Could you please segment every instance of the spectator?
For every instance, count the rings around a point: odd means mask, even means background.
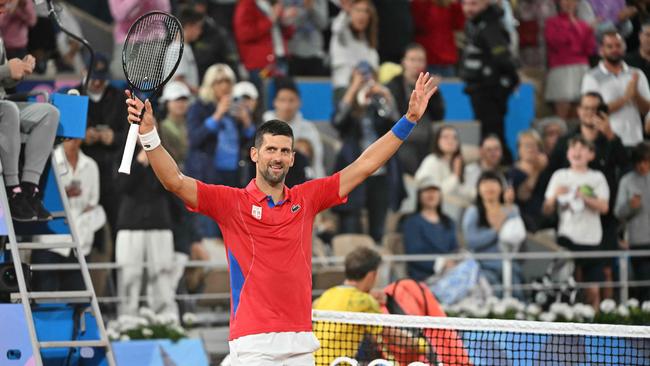
[[[241,81],[234,85],[232,93],[233,104],[231,105],[230,114],[244,126],[247,125],[256,126],[262,124],[262,119],[258,112],[259,110],[258,106],[259,94],[257,89],[251,82],[245,81]],[[239,186],[245,186],[252,178],[255,174],[255,168],[250,159],[250,149],[253,145],[253,140],[249,138],[244,137],[241,141],[239,152],[240,152],[239,169]]]
[[[494,135],[488,135],[483,138],[481,142],[479,151],[480,157],[478,161],[465,166],[463,175],[464,179],[464,183],[468,188],[468,190],[477,186],[478,180],[483,172],[490,171],[501,174],[501,162],[503,155],[503,148],[498,136]]]
[[[29,54],[22,59],[17,58],[7,59],[2,37],[0,39],[0,157],[12,219],[16,221],[44,221],[51,220],[52,216],[43,206],[38,185],[44,168],[52,149],[59,121],[59,112],[52,104],[42,103],[17,103],[4,99],[6,95],[5,87],[12,87],[16,85],[26,76],[33,72],[35,65],[35,58]],[[19,163],[21,148],[21,134],[26,134],[22,174],[19,179]],[[4,4],[0,4],[0,15],[4,12]]]
[[[102,228],[106,222],[106,216],[99,202],[100,190],[99,170],[97,164],[80,150],[81,144],[81,139],[71,139],[56,147],[64,153],[65,159],[63,163],[66,169],[66,173],[60,176],[61,183],[65,188],[70,210],[68,219],[73,223],[81,249],[81,254],[88,258],[92,249],[96,231]],[[34,273],[32,280],[35,291],[64,291],[85,290],[85,285],[79,271],[39,271]],[[31,253],[31,264],[42,263],[56,264],[69,263],[78,263],[75,252],[70,248],[47,250],[36,250]],[[41,241],[50,241],[46,236]],[[62,240],[55,237],[53,241]]]
[[[494,172],[488,170],[480,176],[476,188],[478,193],[474,205],[468,208],[463,217],[462,231],[468,249],[473,253],[512,253],[518,251],[526,236],[524,224],[520,216],[518,207],[513,204],[514,196],[512,191],[504,188],[502,176]],[[499,260],[479,260],[481,275],[485,277],[491,285],[499,286],[504,284],[503,271],[503,262]],[[521,266],[515,260],[512,264],[512,284],[522,284]],[[520,291],[515,291],[516,296],[520,297]]]
[[[415,179],[418,181],[428,177],[432,178],[438,185],[441,189],[443,195],[446,199],[453,197],[455,202],[451,203],[447,200],[443,205],[443,212],[455,220],[460,219],[463,207],[467,206],[471,201],[475,195],[475,187],[468,187],[463,184],[464,161],[461,152],[461,147],[457,132],[455,128],[449,125],[442,125],[435,133],[433,141],[433,151],[422,162],[415,174]]]
[[[561,118],[566,119],[573,117],[576,104],[580,96],[580,84],[584,75],[588,70],[589,56],[593,54],[596,46],[593,32],[589,24],[576,18],[577,0],[559,0],[560,12],[557,16],[547,19],[544,32],[545,36],[549,70],[546,79],[545,100],[553,104],[555,114]]]
[[[556,117],[547,117],[535,121],[534,127],[541,136],[543,145],[543,152],[548,156],[550,156],[554,149],[559,138],[567,132],[567,124],[563,119]]]
[[[425,116],[419,123],[407,142],[399,150],[398,155],[406,173],[410,174],[414,174],[419,164],[429,152],[431,139],[433,134],[432,122],[442,120],[444,116],[444,101],[440,93],[436,93],[430,100]],[[424,71],[426,67],[427,61],[425,49],[418,43],[407,44],[402,61],[403,72],[395,77],[386,85],[396,102],[397,108],[400,114],[406,113],[408,106],[409,97],[415,86],[415,82],[420,73]]]
[[[539,135],[535,130],[530,130],[519,133],[517,141],[518,154],[519,160],[511,167],[506,176],[508,181],[512,186],[514,190],[516,199],[515,202],[520,209],[522,218],[528,230],[532,232],[536,231],[545,225],[542,221],[542,207],[544,199],[543,184],[540,184],[540,176],[545,169],[548,163],[548,157],[544,152],[542,140]]]
[[[378,19],[375,7],[370,0],[351,0],[350,6],[339,13],[332,23],[332,36],[330,41],[329,52],[331,58],[332,76],[332,83],[335,90],[335,100],[339,100],[351,80],[354,69],[362,62],[369,64],[372,69],[377,69],[379,65],[379,56],[377,50]]]
[[[623,37],[627,37],[633,32],[632,24],[630,20],[637,12],[636,6],[627,6],[625,0],[580,0],[577,12],[577,16],[591,25],[595,29],[597,38],[599,38],[608,31],[618,31]]]
[[[57,72],[67,71],[71,71],[75,73],[80,74],[84,72],[85,68],[82,52],[82,44],[65,33],[61,31],[56,34],[56,43],[59,56],[57,66]],[[61,8],[59,12],[57,9],[59,20],[63,27],[68,30],[73,34],[83,37],[83,33],[80,25],[65,3],[60,2],[56,5]]]
[[[469,95],[475,116],[481,123],[481,136],[486,136],[491,133],[497,134],[505,147],[504,124],[504,119],[507,109],[507,103],[509,95],[519,83],[519,79],[514,60],[509,50],[509,37],[500,20],[503,12],[498,6],[490,4],[489,0],[463,0],[463,10],[468,21],[465,25],[466,43],[461,64],[460,75],[466,84],[465,92]],[[504,152],[504,158],[506,162],[511,162],[511,154],[507,148]]]
[[[289,59],[289,71],[290,75],[311,76],[328,76],[329,72],[324,62],[324,44],[323,31],[328,27],[328,13],[329,13],[327,0],[282,0],[285,6],[295,6],[297,10],[297,14],[295,20],[295,32],[289,42],[288,46],[291,57]]]
[[[647,79],[650,74],[650,22],[642,24],[639,34],[639,46],[638,50],[628,53],[625,58],[625,62],[630,66],[635,67],[639,69],[643,72]]]
[[[624,146],[630,148],[643,140],[643,130],[640,116],[646,114],[650,108],[650,91],[647,78],[639,69],[628,66],[623,60],[625,49],[625,44],[622,36],[614,31],[608,31],[603,34],[600,46],[600,54],[603,60],[586,74],[582,82],[582,93],[591,92],[597,92],[601,94],[608,106],[611,128],[621,139]]]
[[[120,175],[118,182],[121,204],[118,218],[115,256],[119,267],[117,292],[121,300],[118,310],[119,314],[136,315],[138,310],[145,265],[147,274],[146,281],[148,306],[156,313],[168,313],[178,316],[177,304],[174,299],[176,284],[174,280],[174,245],[168,195],[158,180],[149,164],[146,153],[139,146],[136,150],[136,157],[132,163],[130,175]]]
[[[182,57],[174,74],[174,80],[180,81],[187,85],[192,94],[197,94],[200,81],[199,78],[198,67],[191,45],[200,38],[203,29],[204,15],[189,7],[184,7],[179,14],[179,19],[183,28],[184,40],[184,45]]]
[[[169,0],[109,0],[109,8],[114,21],[113,31],[114,43],[112,60],[110,66],[111,75],[115,78],[123,78],[122,55],[122,51],[127,33],[130,27],[137,18],[151,11],[157,10],[161,11],[170,12],[171,9]]]
[[[343,146],[337,157],[335,170],[338,171],[356,159],[364,149],[371,145],[378,137],[389,131],[392,121],[398,117],[393,99],[389,91],[375,80],[376,76],[372,70],[365,69],[363,72],[358,69],[353,72],[351,83],[337,107],[334,117],[333,123],[343,140]],[[358,187],[350,193],[348,202],[334,209],[339,215],[340,232],[347,233],[357,233],[362,232],[360,217],[361,211],[364,207],[368,210],[369,233],[376,242],[380,242],[383,235],[386,216],[390,206],[399,207],[403,194],[402,178],[398,162],[394,157]]]
[[[102,53],[96,53],[94,66],[90,76],[87,93],[89,99],[86,132],[82,147],[83,152],[98,164],[100,175],[100,202],[106,213],[113,239],[115,238],[119,203],[118,195],[114,183],[117,178],[117,160],[126,137],[126,126],[123,122],[127,115],[126,106],[123,102],[124,94],[108,82],[111,78],[108,60]]]
[[[301,104],[300,93],[292,79],[277,79],[275,85],[275,96],[273,102],[274,110],[266,112],[263,117],[265,121],[273,119],[279,119],[288,123],[292,128],[296,142],[303,139],[309,142],[312,152],[310,165],[314,173],[313,178],[320,178],[325,176],[325,170],[323,160],[323,144],[318,130],[312,122],[305,119],[300,111]]]
[[[203,0],[194,2],[194,10],[203,15],[203,27],[200,37],[192,45],[193,50],[199,74],[199,80],[202,80],[207,69],[212,65],[216,63],[223,63],[229,65],[239,76],[244,67],[240,65],[239,56],[233,35],[232,36],[231,27],[227,27],[221,22],[216,21],[213,16],[208,16],[208,0]]]
[[[460,3],[455,0],[413,0],[411,4],[411,11],[415,27],[415,41],[424,46],[426,50],[426,57],[429,72],[444,77],[451,77],[456,75],[455,67],[459,59],[454,33],[463,29],[465,20]]]
[[[164,143],[169,153],[183,171],[184,164],[188,151],[188,136],[186,124],[186,118],[189,107],[189,99],[191,96],[191,92],[187,85],[179,81],[171,81],[165,87],[159,102],[164,103],[166,112],[166,117],[160,124],[160,134],[162,143]]]
[[[518,28],[519,38],[519,57],[523,67],[545,68],[547,59],[546,54],[544,33],[546,20],[551,17],[557,14],[557,0],[518,0],[515,9],[519,24]]]
[[[599,216],[608,212],[609,189],[605,177],[601,172],[590,169],[588,165],[595,157],[595,149],[593,143],[581,136],[574,136],[569,142],[567,154],[567,158],[570,162],[570,167],[555,171],[546,190],[543,211],[548,214],[559,210],[558,243],[570,251],[581,252],[597,250],[603,235]],[[601,282],[605,280],[603,260],[599,258],[593,259],[578,258],[574,260],[576,267],[576,276],[578,281],[593,282]],[[591,285],[586,290],[585,300],[597,310],[600,303],[600,297],[598,285]]]
[[[634,170],[628,173],[621,179],[616,201],[615,214],[625,224],[628,239],[624,249],[643,250],[650,250],[650,182],[649,178],[650,168],[650,147],[646,142],[637,144],[632,153],[632,162],[634,166]],[[650,281],[650,257],[631,257],[634,281]],[[650,300],[650,287],[646,286],[637,289],[638,293],[634,297],[642,301]]]
[[[408,217],[403,223],[401,229],[403,236],[404,246],[406,254],[448,254],[458,251],[455,223],[448,216],[443,213],[441,208],[443,199],[440,187],[431,177],[426,177],[418,183],[418,190],[417,195],[418,199],[416,212]],[[417,261],[407,263],[408,276],[417,281],[423,281],[434,274],[434,261],[427,262]]]
[[[15,58],[22,59],[28,55],[28,38],[29,28],[34,27],[37,21],[37,17],[33,1],[28,0],[12,0],[5,1],[4,10],[0,15],[0,34],[4,42],[4,47],[6,51],[6,58],[11,59]]]
[[[287,74],[287,43],[294,31],[293,23],[297,12],[296,7],[284,7],[281,1],[274,2],[267,0],[242,0],[237,3],[234,18],[234,31],[241,59],[249,75],[250,80],[255,84],[258,90],[262,90],[262,79],[271,76]]]
[[[377,12],[377,18],[382,20],[378,22],[378,37],[377,48],[379,55],[380,63],[388,62],[399,63],[405,51],[405,46],[413,42],[414,26],[410,8],[410,0],[372,0]]]

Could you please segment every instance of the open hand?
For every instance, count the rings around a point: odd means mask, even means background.
[[[428,73],[420,73],[416,82],[415,88],[412,93],[409,101],[408,110],[406,114],[407,119],[412,122],[417,122],[422,116],[426,110],[430,97],[437,91],[441,78],[435,75],[431,75]]]

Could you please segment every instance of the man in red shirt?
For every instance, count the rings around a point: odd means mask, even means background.
[[[174,161],[160,144],[150,101],[132,100],[127,90],[130,123],[139,123],[140,141],[158,178],[166,189],[180,197],[189,209],[211,217],[218,223],[224,236],[230,269],[231,294],[230,345],[232,365],[314,365],[313,352],[320,347],[312,332],[311,311],[311,244],[313,219],[318,212],[345,202],[348,194],[365,179],[382,166],[397,151],[426,109],[428,101],[437,89],[438,79],[427,74],[420,75],[410,99],[408,111],[395,125],[392,130],[369,146],[356,161],[332,176],[307,182],[289,189],[284,184],[285,177],[294,160],[293,133],[288,124],[276,119],[265,123],[256,131],[255,143],[250,152],[252,161],[256,163],[256,177],[244,189],[205,184],[181,173]],[[141,121],[139,115],[144,105],[146,112]]]

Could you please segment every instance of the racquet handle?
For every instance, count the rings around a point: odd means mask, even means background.
[[[129,128],[128,135],[126,141],[120,166],[118,170],[119,173],[130,174],[130,170],[137,141],[139,129],[139,124],[131,123]]]

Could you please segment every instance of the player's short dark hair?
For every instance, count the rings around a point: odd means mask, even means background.
[[[381,255],[376,251],[367,247],[358,247],[348,254],[345,258],[345,273],[346,279],[353,280],[361,280],[369,273],[377,270],[381,262]]]
[[[631,162],[635,165],[645,161],[650,161],[650,145],[646,142],[640,142],[632,149],[631,154]]]
[[[595,146],[593,142],[586,139],[584,136],[580,135],[576,135],[569,140],[569,142],[568,146],[570,147],[576,144],[580,144],[588,148],[590,151],[595,152]]]
[[[275,80],[275,97],[282,90],[289,90],[296,94],[300,98],[300,94],[298,89],[293,79],[289,77],[280,77],[276,79]]]
[[[180,21],[182,26],[196,24],[204,20],[204,15],[193,8],[194,7],[185,6],[180,9],[178,16],[179,21]]]
[[[266,122],[261,125],[257,130],[255,136],[254,142],[256,148],[260,148],[263,142],[263,137],[265,134],[269,134],[273,136],[287,136],[291,138],[293,147],[294,137],[293,132],[291,128],[288,123],[277,119],[273,119]]]

